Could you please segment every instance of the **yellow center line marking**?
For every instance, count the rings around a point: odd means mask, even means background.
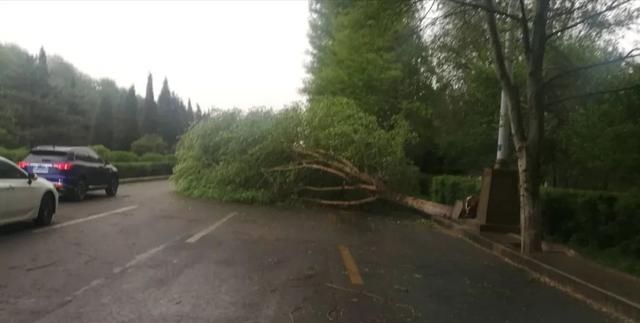
[[[350,279],[351,283],[355,285],[363,285],[364,283],[357,266],[356,263],[349,250],[349,248],[343,245],[339,245],[338,248],[342,257],[342,259]]]

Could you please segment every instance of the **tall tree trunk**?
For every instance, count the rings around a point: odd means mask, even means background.
[[[519,195],[520,203],[521,235],[521,253],[528,254],[541,250],[541,218],[540,191],[539,184],[537,180],[537,157],[525,148],[522,152],[518,154]]]
[[[439,216],[443,217],[448,215],[451,211],[451,207],[449,206],[426,200],[402,194],[391,192],[386,192],[383,194],[383,198],[392,202],[414,209],[432,216]]]
[[[528,60],[527,94],[528,112],[528,132],[526,138],[526,144],[518,158],[518,165],[520,176],[521,224],[521,252],[527,254],[541,250],[542,235],[541,220],[540,185],[540,157],[544,128],[544,107],[543,70],[547,36],[547,26],[549,6],[549,0],[537,0],[535,5],[530,46],[527,46],[530,50],[527,56]]]

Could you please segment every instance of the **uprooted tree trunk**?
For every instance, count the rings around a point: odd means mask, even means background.
[[[298,161],[291,165],[273,168],[274,171],[314,170],[322,172],[341,179],[344,184],[337,186],[302,186],[300,190],[315,192],[333,192],[360,191],[365,197],[353,200],[331,200],[315,198],[303,198],[308,201],[325,205],[346,207],[360,205],[379,200],[385,200],[414,209],[432,216],[446,216],[451,210],[450,206],[445,205],[399,193],[391,190],[380,179],[361,171],[349,161],[325,151],[307,149],[296,147],[294,151],[298,157]]]

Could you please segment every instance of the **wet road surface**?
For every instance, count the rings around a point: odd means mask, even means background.
[[[463,241],[440,232],[418,216],[385,216],[320,209],[251,206],[189,199],[176,194],[168,181],[122,185],[117,198],[108,198],[99,192],[80,203],[62,202],[52,227],[38,229],[25,222],[0,227],[0,322],[376,322],[609,322],[608,316],[569,296],[530,277],[526,273]]]

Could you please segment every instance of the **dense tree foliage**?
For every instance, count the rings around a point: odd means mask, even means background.
[[[167,152],[168,148],[167,144],[162,137],[156,134],[146,134],[138,139],[131,143],[131,151],[139,155],[150,153],[159,153],[163,154]]]
[[[199,123],[182,138],[177,149],[177,165],[174,176],[178,189],[190,195],[226,200],[270,202],[285,200],[292,197],[313,198],[336,198],[336,194],[347,199],[364,197],[366,192],[352,192],[354,179],[344,171],[327,172],[332,166],[332,162],[314,160],[314,154],[319,153],[340,160],[344,159],[360,171],[380,180],[388,188],[400,192],[417,192],[417,170],[406,156],[405,145],[415,137],[405,121],[399,117],[392,121],[386,129],[381,128],[375,118],[365,113],[352,101],[342,97],[313,100],[308,107],[294,106],[277,112],[259,109],[244,113],[238,110],[222,111]],[[373,199],[380,197],[374,194]]]
[[[553,2],[550,14],[553,26],[575,26],[576,31],[556,34],[549,38],[546,48],[544,74],[547,106],[543,140],[541,182],[546,185],[575,188],[625,190],[640,183],[640,172],[629,164],[636,160],[640,138],[636,135],[638,120],[636,110],[640,79],[637,61],[632,59],[639,53],[618,47],[616,28],[636,20],[632,8],[624,1],[606,16],[596,14],[607,8],[608,2],[568,0]],[[438,1],[439,11],[434,21],[428,21],[425,27],[429,30],[427,39],[437,72],[438,88],[445,96],[444,104],[434,106],[433,116],[436,135],[437,150],[441,163],[434,173],[478,173],[484,167],[490,166],[495,156],[500,84],[495,72],[489,38],[485,25],[485,15],[482,10],[464,6],[464,2]],[[518,31],[512,45],[515,80],[526,79],[525,62]],[[501,31],[516,30],[519,26],[503,16],[498,22]],[[508,11],[507,2],[497,2],[502,13]],[[617,89],[628,89],[597,95],[584,95]],[[586,128],[585,118],[590,118],[593,122]],[[591,17],[579,25],[581,17]],[[524,1],[528,7],[534,2]],[[611,32],[603,36],[603,29]],[[599,154],[607,157],[591,158]]]
[[[116,114],[118,115],[117,122],[121,126],[121,130],[115,135],[116,147],[121,150],[126,150],[130,148],[131,143],[135,141],[140,135],[138,119],[138,98],[136,95],[135,89],[132,85],[127,92],[121,109],[123,109]]]
[[[226,199],[253,200],[272,200],[301,193],[293,188],[319,179],[307,177],[292,184],[290,177],[277,176],[266,170],[293,162],[297,155],[294,148],[299,144],[345,158],[370,175],[381,178],[396,191],[415,192],[416,167],[427,173],[479,174],[482,168],[492,166],[495,156],[500,86],[493,64],[493,56],[481,11],[469,9],[454,2],[440,2],[437,11],[447,18],[434,23],[424,20],[426,12],[432,9],[428,1],[311,1],[311,59],[304,88],[309,100],[304,107],[294,107],[279,112],[255,110],[245,114],[239,111],[218,111],[206,122],[193,129],[179,142],[177,180],[179,189],[194,195]],[[584,97],[574,100],[562,99],[588,91],[639,84],[638,65],[632,61],[621,60],[596,70],[582,71],[554,80],[548,91],[549,108],[546,114],[543,179],[547,185],[620,190],[637,185],[638,171],[633,165],[638,162],[638,117],[634,107],[639,91]],[[623,53],[610,42],[581,34],[577,36],[557,37],[550,41],[545,68],[550,77],[573,67],[614,59]],[[158,104],[159,115],[171,109],[170,89],[164,86]],[[518,80],[526,77],[525,65],[521,57],[513,61],[513,73]],[[508,20],[499,20],[500,28],[506,30],[513,27]],[[197,104],[193,118],[199,120],[203,114]],[[174,136],[169,132],[160,134],[169,144]],[[380,143],[394,149],[382,153]],[[393,136],[398,136],[398,142],[385,142]],[[607,158],[595,157],[599,153],[607,154]],[[194,109],[189,101],[187,111]]]
[[[146,90],[146,94],[144,99],[142,120],[141,124],[141,128],[144,133],[156,133],[158,129],[157,128],[158,118],[157,105],[156,105],[153,87],[153,79],[150,73],[147,80]]]
[[[431,153],[432,141],[431,109],[438,97],[434,92],[432,84],[432,70],[426,45],[420,32],[419,19],[421,6],[415,1],[319,1],[311,1],[312,20],[310,26],[311,61],[307,69],[311,77],[307,80],[304,90],[311,100],[325,96],[343,97],[354,101],[361,110],[375,117],[381,127],[389,127],[396,116],[402,116],[418,136],[408,148],[408,152],[417,165],[426,170]]]
[[[195,119],[195,112],[188,110],[177,95],[171,92],[169,109],[163,111],[162,120],[159,119],[152,87],[152,78],[149,74],[147,96],[144,100],[137,96],[132,86],[129,90],[118,87],[113,81],[107,79],[95,80],[84,74],[60,57],[48,57],[43,48],[35,56],[14,45],[0,45],[0,146],[11,148],[44,144],[73,145],[101,144],[111,148],[128,150],[133,142],[142,135],[161,132],[169,145],[174,145],[178,137]]]

